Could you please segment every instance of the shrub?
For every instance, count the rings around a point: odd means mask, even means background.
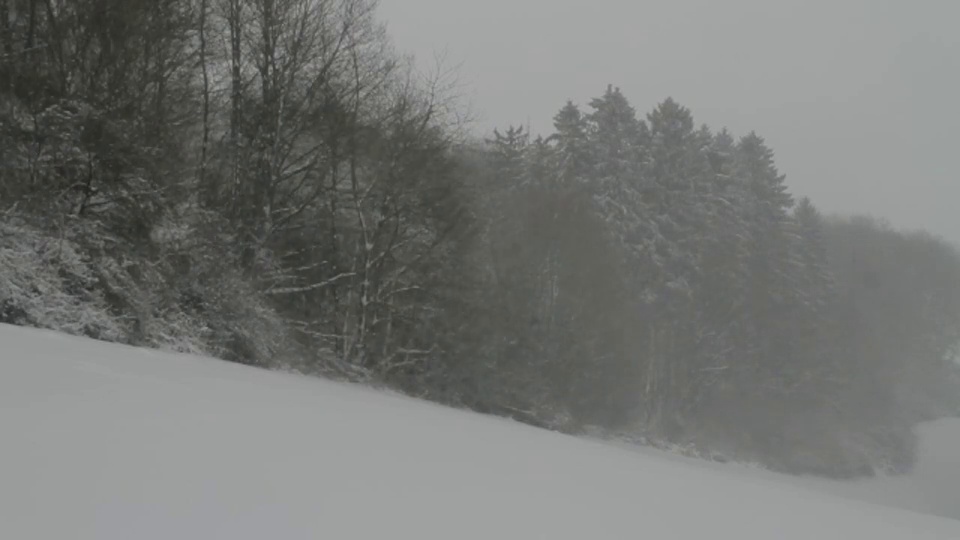
[[[0,223],[0,322],[49,329],[111,341],[125,341],[129,331],[122,319],[111,314],[108,306],[98,286],[98,277],[89,257],[68,238],[50,236],[24,223],[9,219]]]

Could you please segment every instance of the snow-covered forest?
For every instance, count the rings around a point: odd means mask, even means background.
[[[669,98],[639,114],[619,89],[598,80],[598,97],[587,103],[560,103],[552,132],[539,135],[513,125],[480,139],[469,129],[454,72],[441,65],[426,74],[393,47],[371,0],[0,0],[0,321],[147,347],[215,356],[232,361],[390,387],[411,395],[570,433],[602,434],[718,459],[758,462],[777,470],[845,477],[908,469],[915,455],[912,428],[920,421],[960,414],[960,254],[955,246],[923,232],[901,232],[874,218],[824,217],[809,200],[792,197],[763,137],[697,125],[691,111]]]

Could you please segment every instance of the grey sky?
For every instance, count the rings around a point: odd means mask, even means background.
[[[399,49],[429,60],[435,52],[446,50],[450,62],[462,63],[460,74],[479,119],[476,128],[483,133],[495,127],[529,122],[535,131],[548,131],[552,116],[568,98],[582,104],[602,93],[609,82],[621,88],[641,114],[669,95],[692,110],[697,121],[718,128],[726,126],[738,136],[755,129],[776,151],[778,164],[796,194],[810,196],[823,210],[865,213],[886,217],[896,226],[926,228],[960,243],[960,31],[960,0],[724,0],[381,0],[381,12]]]

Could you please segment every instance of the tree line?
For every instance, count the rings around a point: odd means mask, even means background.
[[[568,432],[630,438],[724,459],[755,460],[777,469],[839,476],[909,468],[914,452],[911,428],[920,421],[960,412],[956,346],[960,341],[960,256],[954,246],[925,233],[904,233],[870,218],[825,218],[808,199],[794,200],[763,138],[697,126],[690,111],[669,98],[642,117],[614,86],[584,106],[567,102],[555,116],[553,132],[540,137],[513,125],[479,141],[465,132],[453,78],[441,67],[426,76],[393,48],[370,0],[0,0],[0,321],[385,385],[420,397]]]

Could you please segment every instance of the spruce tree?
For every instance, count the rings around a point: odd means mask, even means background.
[[[588,125],[586,119],[577,105],[569,100],[564,107],[554,116],[554,133],[546,141],[553,144],[553,155],[556,181],[566,187],[588,183],[594,161],[588,138]]]

